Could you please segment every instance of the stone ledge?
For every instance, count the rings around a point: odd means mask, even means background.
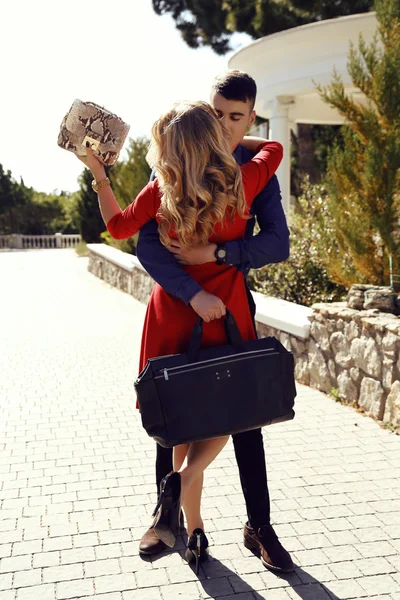
[[[273,328],[295,336],[304,340],[308,338],[310,333],[310,318],[314,312],[311,308],[273,297],[266,296],[258,292],[252,292],[257,308],[256,317],[256,321]]]
[[[135,268],[138,268],[145,272],[145,270],[139,261],[136,256],[131,255],[116,248],[101,243],[87,245],[88,250],[95,255],[108,260],[132,273]]]

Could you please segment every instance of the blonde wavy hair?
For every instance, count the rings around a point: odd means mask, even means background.
[[[216,223],[222,221],[227,213],[233,221],[236,213],[246,220],[246,204],[242,182],[241,172],[232,154],[226,139],[226,135],[215,111],[208,103],[200,101],[177,104],[153,125],[151,142],[148,157],[155,169],[162,197],[160,208],[158,213],[161,218],[159,229],[160,240],[165,246],[170,244],[169,231],[173,229],[183,247],[189,248],[197,243],[207,243]]]

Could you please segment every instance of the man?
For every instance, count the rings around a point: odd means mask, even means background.
[[[254,237],[255,216],[247,222],[245,239],[232,241],[222,245],[206,244],[187,250],[181,248],[176,240],[171,240],[171,245],[168,249],[160,243],[156,221],[150,222],[141,229],[137,249],[137,256],[148,273],[169,293],[180,298],[207,322],[219,316],[222,302],[219,298],[208,293],[183,270],[182,264],[201,264],[212,261],[234,265],[246,276],[250,268],[259,268],[267,264],[286,260],[289,255],[289,233],[282,207],[279,185],[275,175],[253,202],[252,213],[256,215],[261,231]],[[271,570],[282,572],[292,571],[294,567],[289,554],[280,543],[270,523],[270,505],[262,433],[260,429],[232,436],[249,521],[244,526],[244,545],[261,556],[262,563]],[[230,145],[238,163],[242,164],[251,159],[251,154],[239,144],[247,130],[255,121],[254,105],[257,91],[255,81],[248,75],[240,71],[229,71],[216,79],[212,87],[211,101],[225,127]],[[172,470],[172,449],[166,449],[157,444],[156,477],[158,491],[162,478]],[[146,555],[161,552],[165,547],[151,526],[144,535],[139,546],[139,552]],[[254,299],[248,289],[248,298],[253,317],[255,313]]]

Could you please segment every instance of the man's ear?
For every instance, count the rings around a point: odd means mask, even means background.
[[[248,127],[252,127],[255,121],[256,117],[256,111],[254,110],[252,110],[249,120]]]

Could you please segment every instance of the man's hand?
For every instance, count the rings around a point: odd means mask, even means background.
[[[171,244],[168,248],[170,252],[174,254],[177,261],[182,265],[198,265],[210,262],[216,262],[215,254],[216,244],[206,244],[194,246],[190,249],[184,249],[177,240],[171,240]]]
[[[212,320],[220,318],[226,314],[226,309],[224,304],[221,299],[201,289],[190,301],[190,304],[195,311],[205,322],[209,322]]]

